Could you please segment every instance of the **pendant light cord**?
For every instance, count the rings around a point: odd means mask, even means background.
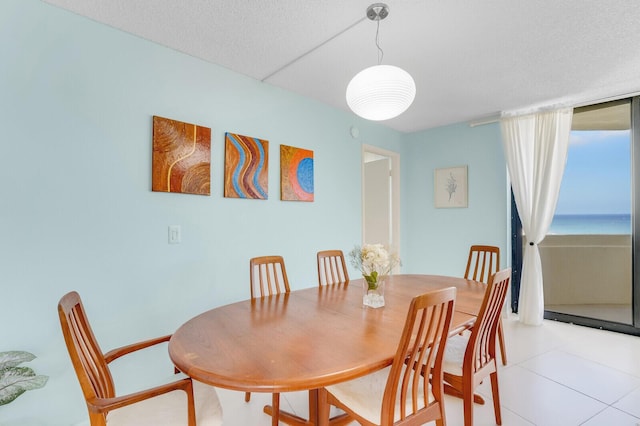
[[[383,50],[380,46],[379,41],[379,33],[380,21],[378,18],[377,23],[377,27],[375,40],[376,46],[378,50],[378,65],[380,65],[384,56],[384,54]]]

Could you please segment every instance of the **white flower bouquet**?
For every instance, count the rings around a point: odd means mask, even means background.
[[[381,279],[390,274],[394,267],[400,265],[400,260],[395,254],[391,254],[386,250],[382,244],[366,244],[361,247],[357,246],[349,253],[351,264],[356,268],[360,270],[367,283],[370,290],[376,290]]]

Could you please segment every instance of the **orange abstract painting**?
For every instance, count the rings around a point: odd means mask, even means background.
[[[225,171],[224,196],[231,198],[264,199],[268,199],[268,141],[260,139],[226,132],[225,137]]]
[[[284,145],[281,145],[280,150],[281,186],[281,200],[290,201],[314,201],[314,160],[313,151]]]
[[[209,128],[160,117],[153,116],[153,140],[152,191],[210,195],[210,167],[211,129]]]

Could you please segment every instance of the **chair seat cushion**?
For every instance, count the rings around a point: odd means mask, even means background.
[[[188,425],[187,404],[187,396],[184,391],[176,390],[118,409],[110,411],[107,416],[107,425],[112,426],[135,426]],[[222,409],[215,388],[193,380],[196,420],[197,426],[222,426]],[[184,376],[178,375],[172,377],[172,381]]]
[[[381,405],[383,400],[384,392],[391,367],[387,367],[374,373],[349,381],[326,387],[326,390],[347,407],[362,417],[375,424],[380,424],[381,420]],[[400,420],[400,401],[396,397],[396,405],[394,411],[394,422]],[[412,399],[408,396],[406,406],[406,413],[412,413]],[[424,408],[424,395],[420,394],[418,400],[418,409]],[[433,399],[428,387],[428,400],[430,403]]]
[[[446,344],[443,365],[443,372],[458,376],[462,376],[462,368],[464,360],[464,357],[468,343],[470,334],[468,332],[461,335],[459,334],[449,337]]]

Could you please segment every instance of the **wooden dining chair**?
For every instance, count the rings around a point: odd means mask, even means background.
[[[250,258],[250,287],[252,299],[262,297],[291,292],[286,271],[284,260],[282,256],[263,256]],[[272,417],[274,426],[278,424],[279,401],[279,394],[275,392],[272,396],[272,404],[273,410]],[[250,402],[251,392],[245,392],[245,402]]]
[[[420,425],[435,420],[438,426],[444,426],[446,422],[443,394],[443,377],[442,362],[453,313],[456,290],[452,287],[417,296],[411,301],[401,337],[391,366],[370,373],[357,379],[332,385],[319,390],[319,413],[322,425],[327,423],[331,404],[337,406],[352,416],[362,425]]]
[[[470,248],[464,278],[486,283],[487,283],[491,275],[497,272],[500,266],[500,247],[483,245],[472,245]],[[502,318],[500,318],[498,332],[498,342],[500,346],[501,360],[504,366],[507,364],[506,346],[503,328],[504,328]]]
[[[326,250],[317,252],[317,261],[319,286],[335,284],[349,284],[349,278],[343,252],[340,250]]]
[[[290,289],[285,266],[284,260],[282,256],[263,256],[250,259],[250,269],[251,299],[261,297],[285,293],[289,293]]]
[[[447,346],[443,368],[444,372],[445,392],[463,398],[464,414],[464,426],[473,426],[473,402],[485,403],[482,399],[474,395],[475,388],[488,376],[491,384],[495,418],[498,425],[502,422],[501,416],[496,357],[496,338],[502,309],[511,277],[511,267],[495,273],[490,277],[482,304],[475,323],[470,333],[454,336],[449,339]]]
[[[491,276],[498,271],[500,264],[500,247],[484,245],[472,245],[470,248],[464,278],[482,282],[486,284]]]
[[[115,385],[108,364],[121,356],[168,341],[171,336],[164,336],[118,348],[103,354],[90,326],[79,294],[74,291],[62,297],[58,305],[59,318],[67,348],[84,396],[92,426],[136,425],[134,426],[167,424],[176,425],[205,425],[214,426],[222,424],[222,411],[215,388],[198,382],[182,375],[168,374],[171,381],[152,388],[126,395],[116,395]]]

